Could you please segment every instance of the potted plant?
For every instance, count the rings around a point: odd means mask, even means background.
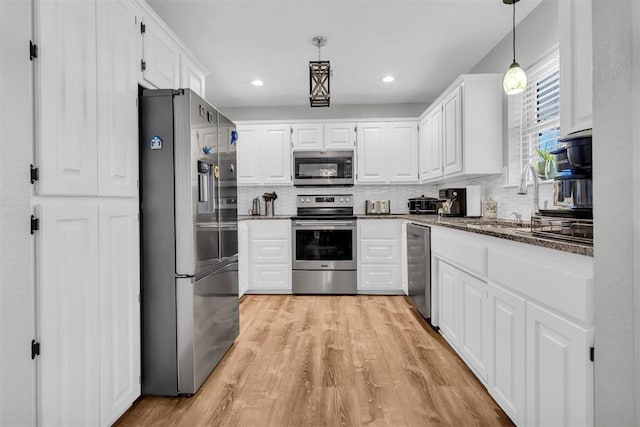
[[[544,180],[548,180],[553,178],[557,175],[557,170],[555,162],[555,156],[547,151],[537,148],[536,150],[539,155],[539,158],[536,164],[536,171],[539,178]]]

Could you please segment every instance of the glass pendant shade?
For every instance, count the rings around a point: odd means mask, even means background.
[[[503,83],[503,89],[507,95],[513,95],[518,94],[524,91],[526,87],[527,83],[527,79],[525,71],[520,67],[518,63],[514,61],[511,65],[507,71],[504,76]]]

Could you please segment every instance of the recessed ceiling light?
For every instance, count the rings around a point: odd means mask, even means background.
[[[257,86],[263,86],[264,82],[258,79],[251,81],[251,83],[252,85]]]
[[[393,76],[386,76],[382,78],[382,81],[386,83],[389,83],[394,81],[395,80]]]

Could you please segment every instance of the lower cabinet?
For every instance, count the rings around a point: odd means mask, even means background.
[[[460,297],[459,274],[459,270],[447,263],[439,260],[437,264],[439,292],[439,327],[441,332],[453,346],[457,346],[459,342],[460,325],[461,321],[461,314],[459,301]]]
[[[573,425],[580,426],[593,425],[593,366],[589,356],[590,331],[533,303],[527,302],[527,326],[526,330],[527,344],[527,411],[526,424],[530,426],[546,426]]]
[[[246,254],[248,262],[246,293],[291,293],[292,289],[291,272],[291,225],[289,220],[254,220],[246,221],[248,225],[248,242]]]
[[[357,292],[362,293],[389,294],[400,294],[404,293],[402,285],[402,257],[401,238],[402,220],[388,219],[366,219],[358,221],[358,279]]]
[[[43,350],[38,358],[38,418],[41,425],[110,425],[116,421],[140,394],[139,253],[138,204],[136,199],[99,201],[93,200],[49,199],[38,203],[41,226],[38,234],[36,260],[38,275],[38,338]]]

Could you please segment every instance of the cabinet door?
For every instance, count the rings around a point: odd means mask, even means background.
[[[461,302],[462,323],[460,333],[460,349],[465,359],[475,371],[479,377],[486,381],[487,377],[488,348],[489,344],[488,335],[488,313],[487,284],[484,282],[464,272],[460,272]]]
[[[389,130],[388,152],[389,176],[389,181],[395,183],[418,183],[418,144],[417,123],[399,123],[397,124],[391,124]]]
[[[292,145],[295,150],[323,150],[323,125],[307,124],[305,125],[294,125],[292,128]]]
[[[357,179],[358,183],[387,183],[389,178],[388,141],[388,125],[380,123],[368,123],[358,125],[357,150],[357,162],[358,166]]]
[[[96,1],[73,2],[62,0],[38,0],[35,4],[35,27],[39,48],[39,57],[36,63],[36,156],[41,175],[37,190],[40,195],[97,195],[97,181],[96,68]]]
[[[100,293],[100,366],[101,426],[110,426],[126,411],[140,394],[140,312],[139,295],[140,287],[138,205],[137,198],[129,201],[102,200],[99,205]]]
[[[145,63],[145,67],[143,71],[143,78],[149,83],[159,89],[174,89],[178,88],[180,81],[180,56],[178,48],[168,34],[151,19],[144,19],[143,23],[145,27],[145,31],[143,35],[143,59]]]
[[[291,169],[291,156],[290,127],[281,125],[269,125],[265,127],[263,140],[259,142],[259,154],[258,165],[261,170],[262,180],[263,184],[288,184],[292,182]]]
[[[356,125],[352,123],[345,124],[334,124],[324,125],[324,149],[328,151],[331,150],[353,150],[356,143]]]
[[[258,126],[254,127],[250,127],[238,126],[237,130],[238,134],[237,149],[237,175],[238,185],[256,185],[260,184],[260,178],[259,173],[262,160],[260,158],[259,141],[263,132],[263,128]]]
[[[489,312],[489,326],[488,330],[489,348],[489,355],[488,390],[491,395],[516,425],[524,425],[525,395],[525,300],[497,286],[488,284]]]
[[[36,261],[38,274],[37,289],[39,304],[38,330],[43,351],[38,360],[38,419],[40,425],[100,425],[100,358],[98,248],[98,211],[96,202],[75,200],[47,200],[42,202],[40,215],[41,227],[37,249]]]
[[[137,75],[139,31],[136,21],[136,17],[130,1],[117,0],[107,2],[97,1],[97,41],[97,80],[98,102],[97,106],[98,170],[98,193],[103,196],[135,197],[138,193],[138,117],[137,102],[138,90]]]
[[[462,86],[457,86],[443,101],[442,134],[444,157],[444,175],[449,175],[461,172],[463,167],[462,148]]]
[[[441,332],[449,341],[454,346],[458,346],[461,317],[460,309],[459,272],[456,268],[442,261],[438,261],[439,310],[439,324]]]
[[[205,97],[205,75],[198,67],[198,66],[185,55],[180,55],[180,87],[185,88],[189,88],[199,96],[204,99]]]
[[[593,365],[589,358],[589,346],[591,342],[591,332],[543,308],[531,303],[527,303],[527,328],[526,332],[527,340],[527,391],[526,396],[527,426],[552,426],[569,425],[584,426],[593,425]]]
[[[420,122],[419,135],[419,143],[418,147],[419,155],[419,170],[418,168],[420,182],[424,182],[429,176],[431,169],[431,143],[430,141],[432,134],[433,121],[431,120],[431,116],[427,116]]]
[[[560,26],[559,40],[560,60],[560,86],[562,90],[562,100],[560,104],[561,134],[565,135],[571,132],[592,128],[593,90],[593,79],[592,70],[593,66],[592,43],[592,0],[566,0],[558,2],[558,10]]]

